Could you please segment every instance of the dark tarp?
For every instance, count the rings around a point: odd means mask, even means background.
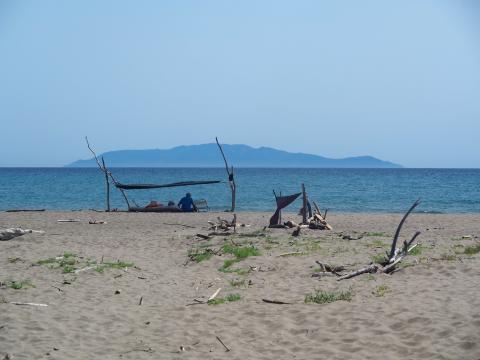
[[[130,190],[153,189],[160,188],[174,187],[187,186],[198,185],[211,184],[220,183],[221,181],[214,180],[216,181],[188,181],[165,184],[160,185],[154,184],[124,184],[118,183],[114,185],[119,189]]]
[[[285,208],[298,198],[302,193],[299,193],[295,194],[286,196],[282,196],[276,197],[277,208],[274,214],[271,218],[270,221],[270,225],[278,225],[280,213],[281,209]]]

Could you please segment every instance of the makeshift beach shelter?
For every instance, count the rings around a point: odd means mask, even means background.
[[[216,184],[222,182],[219,180],[197,180],[185,181],[163,184],[125,184],[118,182],[107,168],[103,156],[100,163],[100,161],[88,142],[87,136],[85,139],[89,150],[91,151],[95,159],[100,170],[105,174],[107,199],[107,211],[110,211],[110,178],[117,189],[121,192],[126,203],[129,211],[134,212],[181,212],[183,211],[176,206],[164,206],[142,207],[137,205],[133,199],[132,201],[134,205],[133,207],[127,196],[126,190],[144,190],[177,187],[182,187],[198,185]],[[229,182],[232,192],[232,207],[231,211],[234,211],[235,205],[235,185],[233,177],[233,167],[229,168],[223,151],[217,139],[216,139],[226,166]],[[200,203],[206,204],[206,200],[200,200]],[[208,204],[204,206],[208,208]]]

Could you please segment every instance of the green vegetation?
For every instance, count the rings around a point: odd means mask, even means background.
[[[105,269],[123,269],[134,266],[134,263],[130,262],[124,262],[119,260],[116,262],[105,262],[96,266],[95,269],[98,272],[103,273]]]
[[[466,246],[464,250],[464,254],[468,255],[472,255],[476,254],[480,252],[480,243],[478,244],[473,245],[469,246]]]
[[[372,261],[377,264],[384,264],[387,260],[384,254],[377,254],[372,257]]]
[[[383,241],[379,239],[376,239],[371,242],[367,243],[366,246],[372,248],[384,248],[389,246],[389,245],[384,243]]]
[[[379,285],[374,289],[373,294],[377,297],[383,297],[386,293],[390,291],[387,285]]]
[[[239,279],[233,279],[235,280],[230,280],[230,285],[233,287],[241,287],[245,286],[245,279],[237,280]]]
[[[366,232],[362,234],[366,237],[387,237],[389,236],[385,233],[381,232]]]
[[[322,304],[329,303],[337,301],[351,301],[353,297],[351,291],[341,292],[328,292],[319,290],[314,290],[316,292],[305,295],[305,303],[313,303]]]
[[[39,265],[44,265],[52,269],[61,269],[64,274],[74,273],[76,270],[88,267],[92,267],[94,269],[98,272],[102,273],[106,269],[122,269],[135,266],[132,262],[126,262],[118,260],[117,262],[105,262],[98,265],[96,261],[87,259],[88,260],[83,260],[76,255],[70,252],[66,252],[62,255],[54,258],[49,258],[37,261],[36,264]]]
[[[239,247],[226,244],[222,248],[224,253],[235,255],[235,259],[225,260],[223,266],[217,270],[224,272],[235,272],[240,275],[244,274],[249,271],[244,269],[236,270],[231,270],[230,267],[234,264],[243,260],[251,256],[257,256],[261,255],[260,251],[256,248],[252,246],[244,247]]]
[[[440,260],[453,261],[457,259],[456,255],[452,254],[445,253],[441,254],[440,259]]]
[[[52,269],[61,268],[63,273],[70,273],[75,271],[76,269],[75,265],[79,263],[76,258],[76,255],[70,252],[65,252],[64,254],[54,258],[50,258],[42,260],[37,261],[37,265],[46,265]]]
[[[197,249],[193,249],[188,252],[188,256],[191,260],[196,262],[198,263],[203,261],[208,260],[214,255],[214,252],[209,248],[202,250]]]
[[[5,284],[7,288],[15,289],[16,290],[25,289],[30,287],[34,287],[36,286],[29,281],[30,280],[16,281],[10,280],[5,282]]]
[[[410,255],[415,256],[421,255],[420,254],[422,253],[423,247],[421,244],[419,244],[407,253]]]
[[[223,298],[216,298],[212,300],[209,300],[208,303],[210,305],[216,305],[223,304],[227,302],[233,302],[237,301],[241,299],[241,296],[238,294],[230,294]]]
[[[16,258],[8,258],[8,262],[11,263],[15,263],[21,261],[22,261],[22,259],[18,257],[14,257]]]

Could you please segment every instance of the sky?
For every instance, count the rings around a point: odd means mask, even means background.
[[[62,166],[73,161],[91,157],[84,141],[86,134],[99,153],[110,150],[169,148],[180,145],[211,143],[217,135],[223,143],[271,147],[294,152],[305,152],[334,158],[369,155],[411,167],[480,167],[480,2],[473,0],[342,0],[320,1],[243,0],[239,1],[179,0],[147,1],[97,0],[0,0],[0,166]]]

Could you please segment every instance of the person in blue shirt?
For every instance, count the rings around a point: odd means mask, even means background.
[[[191,212],[196,211],[196,207],[195,206],[192,198],[190,193],[187,193],[185,197],[184,197],[179,201],[178,206],[185,212]]]

